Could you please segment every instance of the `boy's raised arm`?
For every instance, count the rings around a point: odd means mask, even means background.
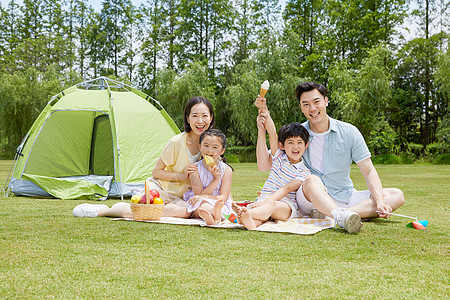
[[[261,171],[269,171],[272,165],[272,159],[270,155],[269,154],[266,143],[266,131],[265,124],[266,120],[264,116],[261,116],[264,114],[259,114],[257,118],[258,136],[256,151],[257,163],[258,169]]]
[[[272,155],[275,155],[279,147],[278,142],[278,136],[277,134],[275,125],[270,115],[270,112],[268,112],[266,118],[265,126],[269,135],[269,142],[270,148]]]

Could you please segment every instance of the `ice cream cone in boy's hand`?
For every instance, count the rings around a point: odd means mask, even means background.
[[[206,164],[212,168],[215,167],[215,163],[213,158],[212,157],[208,155],[204,155],[204,159]]]
[[[265,97],[265,95],[267,92],[270,86],[269,82],[270,81],[266,80],[262,83],[260,90],[260,97],[263,98]]]

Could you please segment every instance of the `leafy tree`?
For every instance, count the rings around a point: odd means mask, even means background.
[[[108,68],[110,68],[115,76],[119,76],[119,64],[123,50],[127,46],[126,32],[126,28],[130,26],[131,19],[127,16],[125,12],[130,11],[132,5],[130,0],[104,0],[102,4],[102,9],[100,13],[100,29],[103,34],[103,39],[98,40],[101,44],[103,53],[105,54],[106,63]],[[110,70],[103,68],[104,74],[109,74]]]
[[[162,60],[164,45],[163,27],[165,24],[165,13],[162,1],[155,0],[147,2],[148,6],[143,5],[141,9],[142,15],[142,24],[141,28],[142,32],[143,40],[141,47],[141,51],[143,59],[139,65],[140,85],[141,87],[150,93],[154,92],[156,78],[158,67],[158,61]]]
[[[72,28],[69,32],[73,32],[73,37],[71,36],[72,39],[79,38],[74,41],[78,43],[77,51],[77,58],[79,70],[81,77],[86,77],[88,74],[89,64],[88,60],[89,42],[90,29],[93,27],[89,25],[90,18],[93,19],[94,11],[92,7],[88,6],[87,0],[76,0],[73,5],[73,11],[69,13],[70,23]]]
[[[8,74],[4,73],[0,75],[0,79],[1,83],[0,88],[0,143],[2,147],[0,156],[5,157],[12,158],[16,148],[20,143],[35,120],[52,96],[58,93],[64,88],[72,85],[75,81],[79,81],[79,77],[68,74],[61,74],[52,67],[49,67],[45,73],[43,73],[33,68],[29,67],[22,73]]]
[[[351,70],[345,62],[334,65],[330,71],[330,78],[329,87],[332,92],[332,101],[336,101],[337,105],[334,115],[341,120],[346,121],[358,127],[362,134],[367,138],[373,132],[379,131],[380,126],[384,123],[384,112],[386,108],[391,100],[390,87],[390,79],[387,71],[385,62],[390,54],[385,48],[378,47],[369,51],[369,56],[363,60],[363,64],[357,72]],[[386,129],[389,125],[383,125]]]
[[[172,69],[167,68],[158,73],[156,80],[156,89],[154,97],[159,101],[173,119],[174,121],[182,131],[184,127],[183,118],[184,109],[185,105],[189,99],[195,96],[202,96],[208,98],[215,108],[216,98],[214,91],[214,86],[211,80],[209,80],[207,69],[200,62],[194,62],[183,74],[183,76],[178,76]]]
[[[437,68],[439,55],[439,45],[448,38],[446,34],[436,34],[427,39],[417,38],[409,42],[401,48],[397,56],[398,64],[395,74],[394,81],[394,87],[397,91],[395,98],[396,106],[397,111],[407,110],[409,113],[394,114],[392,118],[392,123],[396,127],[402,127],[401,123],[414,124],[411,128],[406,128],[410,135],[417,131],[417,134],[410,136],[407,140],[417,143],[421,143],[424,147],[435,140],[435,134],[439,121],[445,114],[445,110],[437,109],[442,107],[441,102],[443,99],[439,94],[435,85],[433,75]]]

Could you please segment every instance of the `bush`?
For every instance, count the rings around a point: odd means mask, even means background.
[[[235,155],[231,153],[225,153],[224,155],[226,159],[227,163],[240,163],[239,158]]]
[[[402,164],[412,164],[414,163],[414,159],[410,157],[407,153],[402,153],[400,156],[400,160]]]
[[[439,142],[435,142],[435,143],[428,144],[426,147],[426,154],[431,156],[439,154],[445,152],[443,151],[445,147],[440,143]]]
[[[227,148],[227,155],[233,154],[233,155],[237,156],[239,162],[256,162],[256,146],[249,146],[245,147],[231,147]]]
[[[450,164],[450,153],[444,153],[446,154],[441,154],[437,156],[435,160],[434,159],[433,164]]]
[[[401,161],[399,157],[393,154],[382,154],[380,155],[374,156],[372,160],[374,164],[401,164]]]
[[[421,155],[421,151],[423,147],[421,144],[409,143],[407,145],[408,152],[412,154],[416,157],[420,156]]]
[[[395,153],[397,147],[396,142],[397,136],[395,132],[389,125],[385,124],[383,128],[371,131],[369,139],[367,143],[369,150],[377,155],[382,154]]]

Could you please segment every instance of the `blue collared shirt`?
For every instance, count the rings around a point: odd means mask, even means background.
[[[306,166],[311,170],[312,174],[318,176],[322,181],[327,189],[328,193],[335,199],[344,203],[348,203],[352,193],[354,190],[353,183],[350,177],[350,167],[353,162],[357,163],[372,156],[360,131],[353,125],[329,117],[330,125],[330,131],[326,139],[326,143],[324,149],[324,174],[312,167],[309,150],[309,146],[303,155]],[[309,121],[302,124],[310,133]],[[314,138],[310,136],[310,144]]]

